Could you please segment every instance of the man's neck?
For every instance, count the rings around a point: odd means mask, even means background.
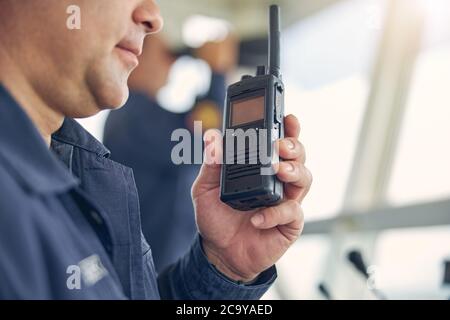
[[[9,92],[26,113],[38,130],[48,146],[50,146],[51,140],[51,135],[61,127],[64,120],[64,116],[53,109],[47,104],[39,93],[33,87],[31,83],[22,72],[14,63],[5,52],[0,50],[0,82]]]

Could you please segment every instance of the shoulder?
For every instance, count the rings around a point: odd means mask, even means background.
[[[26,191],[24,186],[21,184],[20,177],[14,174],[14,171],[7,162],[2,159],[0,154],[0,219],[4,218],[11,211],[15,211],[23,207],[26,203],[25,198],[29,196]],[[1,229],[4,226],[0,223]]]
[[[20,177],[15,175],[0,157],[0,246],[4,250],[6,246],[14,246],[18,241],[32,238],[39,223],[39,218],[44,210],[42,206],[43,200],[40,196],[33,193],[26,189],[25,185],[20,181]]]
[[[0,265],[4,257],[4,254],[11,254],[11,256],[17,256],[24,252],[30,253],[37,248],[39,240],[46,235],[46,230],[52,229],[52,224],[49,218],[49,212],[55,208],[53,206],[56,201],[56,195],[49,196],[45,195],[37,194],[27,189],[26,185],[20,181],[20,177],[15,175],[0,159]]]

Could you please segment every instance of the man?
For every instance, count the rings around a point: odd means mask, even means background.
[[[179,107],[184,108],[184,112],[170,112],[175,109],[168,101],[169,106],[161,105],[157,97],[159,92],[171,85],[168,75],[178,72],[181,64],[199,64],[200,61],[183,56],[177,60],[161,35],[153,35],[145,40],[143,53],[140,59],[140,64],[129,78],[130,98],[125,107],[110,113],[106,121],[103,142],[111,152],[111,159],[132,168],[134,173],[138,190],[143,234],[151,246],[157,272],[160,272],[187,252],[197,232],[190,190],[199,170],[199,165],[175,165],[171,160],[171,151],[177,142],[171,142],[171,135],[178,128],[189,128],[191,135],[200,134],[193,131],[194,121],[201,121],[203,130],[220,127],[222,122],[221,117],[226,88],[225,75],[236,66],[237,56],[237,43],[232,35],[221,41],[208,43],[195,50],[195,56],[208,64],[211,70],[209,92],[200,94],[195,104]],[[205,78],[210,76],[205,72]]]
[[[280,144],[280,154],[285,160],[280,166],[278,177],[285,182],[286,201],[276,207],[260,210],[243,215],[220,202],[218,194],[220,165],[207,160],[191,190],[200,234],[186,255],[157,278],[153,265],[150,249],[141,236],[138,203],[132,171],[108,159],[108,151],[74,122],[71,117],[88,117],[106,108],[115,109],[124,104],[128,95],[127,78],[137,64],[144,37],[161,29],[162,20],[154,2],[150,0],[2,0],[0,15],[0,182],[0,298],[66,299],[70,298],[147,299],[171,298],[182,299],[257,299],[266,291],[276,276],[274,264],[298,237],[302,229],[303,219],[299,203],[309,189],[311,178],[304,166],[304,151],[297,140],[299,125],[293,117],[286,118],[286,138]],[[82,9],[81,30],[69,31],[66,27],[66,8],[75,4]]]

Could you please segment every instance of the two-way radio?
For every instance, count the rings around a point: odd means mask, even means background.
[[[278,204],[283,198],[283,183],[277,179],[275,174],[262,174],[262,169],[270,169],[278,156],[275,146],[275,141],[284,137],[284,86],[281,78],[280,61],[280,8],[273,4],[270,8],[269,48],[269,66],[258,66],[256,76],[244,75],[240,81],[229,86],[227,92],[224,117],[224,132],[226,136],[224,140],[224,163],[221,174],[221,200],[236,209],[244,211]],[[252,136],[246,132],[256,133],[257,142],[252,145]],[[245,140],[239,149],[239,137]],[[262,154],[271,162],[262,161]],[[235,151],[236,141],[238,146]],[[233,132],[228,136],[227,132]]]

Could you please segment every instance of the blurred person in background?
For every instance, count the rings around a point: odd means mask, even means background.
[[[156,35],[146,39],[144,46],[144,52],[140,59],[140,65],[131,75],[129,81],[130,97],[125,108],[110,113],[105,124],[104,143],[112,154],[112,159],[133,169],[139,195],[143,233],[151,246],[156,268],[158,273],[175,261],[187,251],[196,234],[195,217],[190,190],[201,166],[194,164],[175,165],[171,159],[171,151],[176,142],[171,142],[171,135],[174,130],[181,128],[189,129],[192,136],[203,132],[194,133],[194,121],[201,121],[203,130],[221,127],[221,119],[226,87],[225,75],[236,67],[238,53],[237,42],[231,33],[227,38],[216,42],[208,42],[194,51],[194,56],[207,63],[211,72],[204,72],[204,65],[185,56],[178,58],[172,53],[162,35]],[[170,90],[170,82],[177,81],[177,72],[181,73],[188,67],[207,79],[199,79],[207,85],[206,89],[197,96],[197,92],[187,92],[195,101],[192,105],[177,107],[166,106],[171,103],[157,97],[161,90]],[[181,88],[176,88],[177,92],[167,92],[168,95],[180,95]],[[190,104],[189,100],[181,104]],[[190,81],[195,82],[194,76]]]

